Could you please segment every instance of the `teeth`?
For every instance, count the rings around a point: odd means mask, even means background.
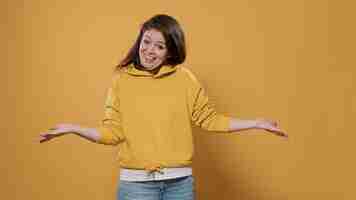
[[[153,61],[157,58],[153,57],[146,57],[146,60],[151,61]]]

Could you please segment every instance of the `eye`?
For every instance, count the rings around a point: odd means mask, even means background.
[[[158,47],[160,50],[164,50],[165,48],[166,47],[162,45],[158,45]]]
[[[143,42],[145,44],[149,44],[151,42],[146,39],[144,39]]]

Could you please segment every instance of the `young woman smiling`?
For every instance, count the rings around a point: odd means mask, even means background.
[[[181,27],[173,17],[165,15],[156,15],[143,24],[137,39],[133,46],[115,70],[105,105],[105,116],[100,127],[88,128],[73,124],[58,124],[47,132],[40,134],[40,143],[44,142],[65,134],[73,133],[97,143],[118,146],[119,152],[120,175],[119,180],[118,199],[123,200],[139,199],[144,200],[194,200],[194,177],[192,171],[193,146],[191,124],[192,123],[206,130],[230,133],[248,129],[263,129],[276,135],[286,137],[287,135],[278,127],[276,122],[268,120],[242,120],[217,113],[210,103],[203,87],[193,73],[185,67],[180,65],[185,61],[186,54],[184,34]]]

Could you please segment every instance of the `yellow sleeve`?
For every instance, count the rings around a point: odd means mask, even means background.
[[[99,132],[101,136],[97,142],[103,144],[112,145],[116,145],[124,140],[124,137],[122,125],[122,119],[120,109],[120,104],[118,96],[118,88],[115,79],[113,79],[112,85],[108,90],[107,97],[105,103],[105,116],[100,125],[97,129]]]
[[[195,76],[191,72],[187,70],[190,79],[189,90],[189,101],[191,112],[191,118],[193,123],[199,127],[208,131],[217,131],[228,132],[230,124],[231,117],[226,116],[217,112],[214,107],[214,105],[210,102],[205,90]]]

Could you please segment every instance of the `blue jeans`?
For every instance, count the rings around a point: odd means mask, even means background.
[[[194,200],[194,176],[186,176],[184,177],[157,181],[135,182],[124,181],[120,180],[118,192],[118,200]]]

